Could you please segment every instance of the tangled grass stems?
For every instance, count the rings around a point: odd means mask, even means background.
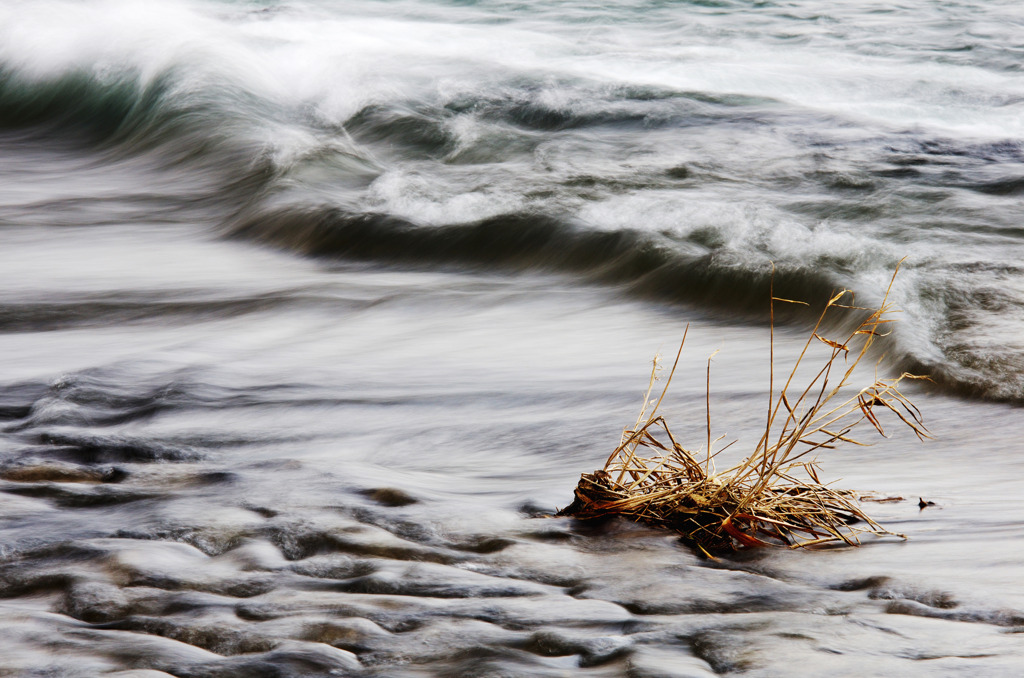
[[[679,444],[659,410],[670,385],[686,341],[685,335],[658,399],[652,399],[659,365],[656,357],[642,407],[634,427],[624,430],[620,443],[600,470],[581,476],[573,503],[558,513],[583,519],[615,515],[674,531],[708,555],[759,546],[805,547],[836,543],[859,546],[861,534],[892,535],[863,512],[852,493],[820,482],[815,454],[841,444],[864,445],[852,433],[866,423],[882,436],[886,435],[879,416],[886,412],[921,438],[929,437],[919,409],[899,390],[904,381],[926,378],[906,373],[894,378],[875,378],[871,384],[849,395],[850,381],[875,340],[883,335],[893,310],[889,298],[898,267],[878,308],[852,306],[852,292],[845,290],[834,295],[825,306],[778,394],[774,387],[774,302],[803,303],[771,296],[771,365],[765,430],[752,453],[735,466],[717,472],[713,461],[722,450],[712,452],[710,395],[707,404],[707,443],[702,457]],[[826,317],[837,307],[865,312],[864,320],[838,340],[823,336]],[[797,374],[815,343],[826,345],[830,355],[804,387],[795,387]]]

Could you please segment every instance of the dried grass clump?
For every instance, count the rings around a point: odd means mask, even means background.
[[[658,527],[674,530],[708,555],[757,546],[780,545],[803,547],[839,542],[855,547],[861,534],[891,535],[861,510],[852,492],[835,489],[819,481],[815,452],[844,443],[864,445],[851,436],[854,429],[865,422],[884,436],[879,414],[890,413],[922,439],[928,435],[919,410],[898,390],[903,380],[923,378],[905,373],[896,378],[880,379],[851,395],[849,384],[855,370],[890,319],[892,281],[878,309],[864,309],[845,303],[853,294],[846,289],[829,299],[779,394],[775,394],[772,364],[765,431],[752,454],[726,471],[716,472],[711,438],[710,405],[707,414],[707,447],[701,456],[679,445],[664,418],[657,413],[679,361],[679,353],[659,398],[651,399],[658,367],[657,357],[637,424],[623,432],[622,439],[601,470],[582,475],[572,504],[558,513],[583,519],[617,515]],[[827,315],[835,308],[863,310],[867,317],[840,341],[821,336]],[[803,388],[793,386],[798,370],[815,341],[827,346],[831,356]],[[774,302],[803,303],[772,297],[772,348],[770,360],[774,363]]]

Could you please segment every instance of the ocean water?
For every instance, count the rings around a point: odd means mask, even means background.
[[[1024,453],[1024,7],[1004,0],[825,3],[820,0],[579,3],[450,0],[7,1],[0,17],[0,676],[311,676],[1018,676],[1024,673]],[[877,521],[908,538],[867,538],[862,548],[762,549],[709,561],[670,535],[621,521],[592,525],[548,516],[570,502],[579,474],[599,468],[639,409],[654,354],[671,354],[688,325],[687,345],[663,410],[679,437],[696,449],[705,441],[705,408],[738,460],[759,438],[773,350],[777,372],[797,359],[823,301],[845,288],[863,305],[879,304],[898,265],[890,297],[900,312],[866,373],[929,375],[908,387],[934,437],[923,442],[887,423],[888,437],[820,454],[821,474],[862,495],[904,500],[864,505]],[[778,306],[771,350],[770,291],[810,306]],[[827,323],[847,328],[857,310]]]

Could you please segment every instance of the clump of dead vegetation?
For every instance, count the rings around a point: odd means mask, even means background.
[[[834,295],[827,303],[781,389],[776,394],[774,364],[771,371],[765,429],[753,452],[739,463],[723,471],[716,471],[711,433],[710,404],[707,413],[707,439],[703,454],[692,452],[677,441],[659,410],[680,359],[678,354],[658,399],[651,397],[657,378],[657,357],[642,408],[634,426],[624,431],[620,443],[600,470],[583,474],[575,492],[575,500],[558,514],[587,519],[616,515],[678,532],[684,539],[709,555],[757,546],[805,547],[833,543],[859,545],[860,534],[892,535],[863,512],[854,494],[820,482],[815,453],[844,444],[863,445],[854,437],[854,430],[865,425],[885,436],[880,416],[887,416],[910,428],[920,439],[928,436],[920,412],[899,389],[904,380],[923,378],[905,373],[895,378],[881,378],[855,392],[850,383],[855,371],[891,319],[890,286],[878,308],[866,309],[854,306],[848,289]],[[827,317],[838,308],[862,312],[864,320],[837,339],[824,337]],[[823,366],[803,386],[796,386],[797,374],[814,343],[825,345],[829,354]],[[774,302],[798,303],[772,296],[772,363],[774,363]]]

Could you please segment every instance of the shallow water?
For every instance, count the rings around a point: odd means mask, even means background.
[[[809,2],[604,5],[415,2],[305,3],[46,3],[9,3],[0,13],[0,676],[129,676],[1018,676],[1024,661],[1024,582],[1019,572],[1022,465],[1019,248],[1020,12],[1012,3],[922,3],[842,9]],[[821,456],[824,475],[863,494],[906,500],[865,504],[873,518],[909,539],[868,539],[862,549],[762,550],[709,561],[668,535],[627,523],[584,524],[547,516],[570,501],[579,473],[599,468],[639,406],[654,353],[671,354],[689,323],[687,346],[664,413],[693,448],[705,441],[705,361],[710,354],[713,432],[737,439],[730,460],[757,442],[767,396],[769,335],[764,312],[772,260],[778,293],[818,302],[841,285],[874,302],[902,256],[908,256],[893,292],[903,311],[879,370],[911,366],[933,374],[936,384],[910,390],[935,438],[921,443],[906,432]],[[775,330],[777,366],[790,364],[801,350],[809,318],[790,313]]]

